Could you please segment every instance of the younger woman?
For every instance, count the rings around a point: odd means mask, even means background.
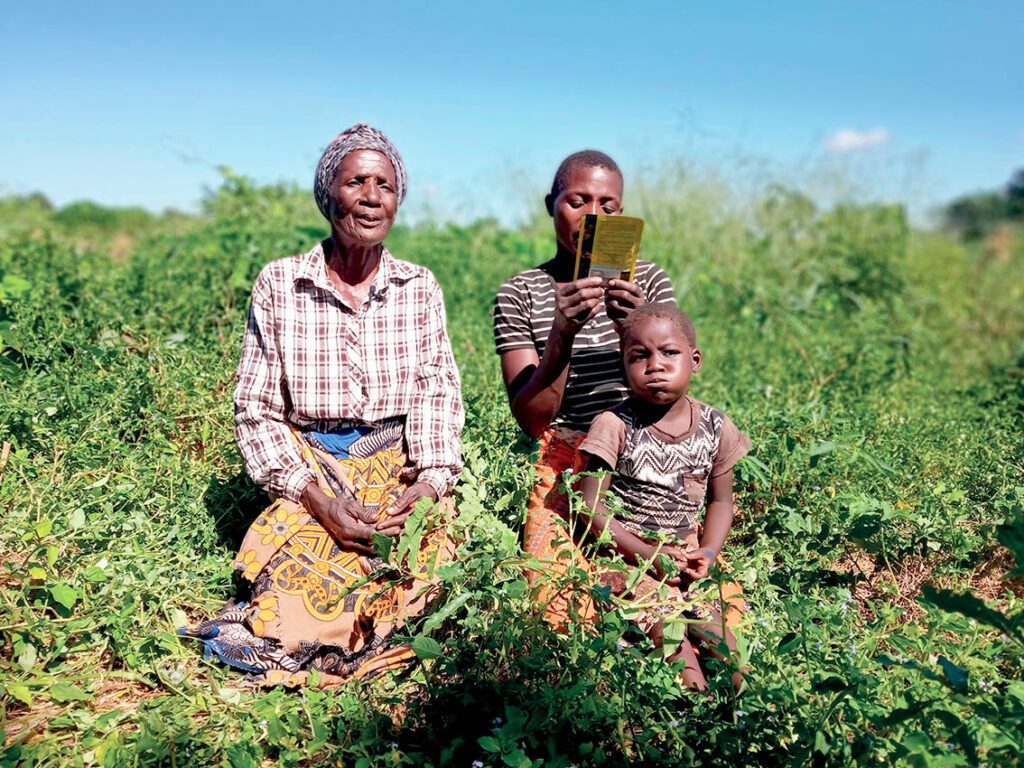
[[[566,498],[560,487],[563,471],[580,468],[575,450],[595,415],[622,402],[628,394],[623,378],[619,348],[619,323],[644,302],[674,302],[672,286],[667,274],[654,263],[638,260],[634,281],[611,280],[606,286],[596,277],[573,280],[576,246],[583,217],[585,213],[622,214],[623,177],[615,161],[604,153],[588,150],[570,155],[560,164],[544,202],[555,227],[556,253],[551,260],[511,277],[500,289],[495,302],[494,333],[512,413],[524,432],[540,441],[536,472],[538,481],[529,500],[524,532],[524,549],[544,566],[528,574],[548,620],[559,626],[571,616],[586,620],[594,609],[587,595],[545,589],[545,579],[555,578],[569,566],[588,567],[565,530]]]

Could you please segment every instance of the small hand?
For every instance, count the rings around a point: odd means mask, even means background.
[[[667,586],[674,587],[680,586],[682,582],[681,571],[684,554],[683,550],[677,546],[669,544],[662,544],[659,548],[652,548],[653,565],[652,569],[656,577],[664,582]],[[657,555],[653,555],[656,550]]]
[[[596,276],[581,279],[565,284],[556,290],[556,310],[555,323],[561,332],[575,336],[599,311],[601,299],[605,292],[602,286],[602,279]]]
[[[713,549],[704,547],[692,550],[685,553],[685,563],[681,569],[681,574],[691,582],[697,581],[708,577],[710,567],[715,558],[716,553]]]
[[[644,293],[635,283],[619,279],[613,279],[609,281],[605,297],[607,316],[617,325],[636,309],[646,302]]]
[[[433,488],[429,483],[418,481],[409,486],[385,511],[376,524],[376,533],[392,536],[399,536],[402,532],[406,520],[413,510],[415,504],[420,498],[429,497],[436,501],[437,496]]]

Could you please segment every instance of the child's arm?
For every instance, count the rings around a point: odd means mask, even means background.
[[[707,506],[702,535],[698,548],[685,554],[687,562],[682,569],[682,573],[691,580],[706,578],[711,564],[722,548],[730,529],[733,515],[733,470],[729,470],[711,478],[708,483]]]
[[[590,475],[584,475],[579,482],[579,488],[586,507],[583,513],[591,522],[591,529],[596,537],[600,535],[607,528],[614,546],[630,563],[637,564],[653,559],[657,546],[645,541],[629,531],[610,515],[601,497],[610,484],[610,475],[600,478]],[[607,472],[611,469],[600,457],[590,456],[586,468],[588,472]]]

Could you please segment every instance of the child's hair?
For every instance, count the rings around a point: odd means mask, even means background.
[[[623,346],[634,329],[644,322],[653,319],[662,319],[670,321],[677,329],[681,331],[693,349],[697,346],[696,332],[692,321],[688,315],[674,304],[668,303],[647,303],[642,305],[627,316],[621,323]]]
[[[619,167],[611,157],[600,151],[588,149],[576,152],[566,157],[559,166],[554,176],[551,189],[550,198],[553,202],[565,187],[569,176],[575,169],[599,167],[618,174],[622,179],[622,173]]]

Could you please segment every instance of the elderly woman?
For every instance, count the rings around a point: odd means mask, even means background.
[[[407,189],[406,171],[398,151],[380,131],[360,123],[339,134],[324,151],[316,171],[315,196],[320,211],[330,223],[331,236],[305,253],[269,263],[254,284],[235,393],[236,437],[248,473],[277,499],[252,523],[233,565],[253,584],[251,602],[227,606],[221,614],[191,631],[225,662],[252,672],[260,682],[302,684],[310,670],[317,670],[321,685],[361,677],[400,665],[413,656],[410,649],[389,644],[395,627],[423,610],[431,596],[431,565],[452,554],[446,529],[451,507],[443,502],[428,523],[418,556],[412,555],[404,580],[383,578],[372,541],[375,534],[399,537],[417,499],[444,499],[461,470],[460,436],[464,418],[459,377],[447,335],[442,291],[433,275],[425,268],[394,258],[383,245]]]

